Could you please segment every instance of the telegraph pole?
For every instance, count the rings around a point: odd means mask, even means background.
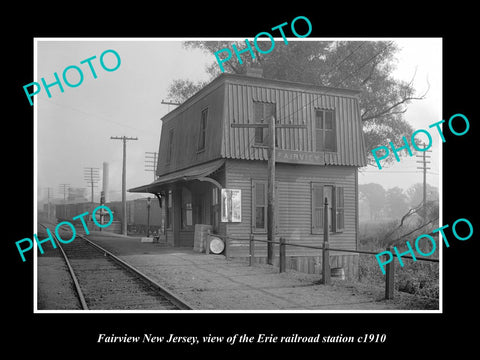
[[[47,216],[49,220],[51,216],[51,196],[50,192],[51,188],[49,187],[47,187]]]
[[[99,168],[95,168],[92,167],[88,168],[84,168],[84,179],[91,187],[91,201],[93,204],[94,200],[94,188],[97,182],[99,181],[100,177],[99,172]]]
[[[267,166],[268,170],[268,177],[267,210],[267,240],[275,241],[276,235],[276,210],[275,212],[276,205],[275,201],[276,197],[275,180],[276,156],[275,150],[276,140],[276,128],[285,128],[306,129],[306,125],[284,124],[276,124],[276,120],[273,114],[267,123],[238,124],[238,123],[231,124],[231,127],[236,128],[269,128],[269,141],[268,146],[254,145],[251,147],[263,148],[267,148],[268,154],[268,162]],[[271,242],[267,242],[267,263],[273,266],[274,248],[274,244]]]
[[[423,206],[422,215],[424,219],[425,220],[426,220],[427,212],[427,183],[426,179],[427,169],[431,169],[427,166],[428,163],[429,165],[430,161],[426,159],[432,157],[428,155],[426,155],[427,152],[431,152],[431,150],[423,150],[423,154],[419,156],[420,155],[416,155],[417,158],[422,158],[422,161],[415,161],[418,163],[422,163],[424,167],[417,167],[417,169],[423,170]],[[426,149],[426,144],[424,144],[424,149]]]
[[[64,216],[66,219],[66,196],[67,188],[71,185],[69,184],[60,184],[61,189],[63,187],[64,200],[63,205],[64,203]]]
[[[119,137],[113,137],[112,135],[111,139],[122,140],[123,142],[123,158],[122,181],[122,215],[123,219],[122,226],[122,233],[123,235],[127,235],[127,222],[126,199],[126,141],[129,140],[138,140],[138,138],[136,137],[125,137],[127,136]]]
[[[269,123],[269,133],[268,156],[268,162],[267,166],[268,172],[267,195],[267,239],[275,241],[276,228],[275,207],[276,192],[275,189],[275,171],[276,167],[275,164],[276,160],[275,147],[276,129],[275,118],[273,115]],[[274,249],[274,244],[268,241],[267,246],[267,263],[273,265]]]

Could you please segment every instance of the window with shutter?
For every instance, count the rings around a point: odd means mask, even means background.
[[[335,230],[336,232],[340,232],[344,230],[344,188],[342,187],[336,187],[336,226]]]
[[[201,151],[205,149],[206,139],[207,118],[208,114],[208,109],[204,109],[201,113],[200,125],[197,151]]]
[[[172,227],[172,207],[173,203],[172,194],[172,190],[168,190],[166,198],[166,227],[167,229],[171,229]]]
[[[315,139],[316,151],[323,151],[336,152],[336,137],[335,114],[333,110],[319,109],[315,109]]]
[[[252,182],[252,203],[253,215],[254,215],[252,223],[254,232],[266,232],[267,228],[267,185],[266,181],[254,180]]]
[[[327,198],[328,206],[328,228],[330,232],[341,232],[344,228],[344,191],[343,187],[320,183],[311,182],[311,189],[312,215],[312,234],[323,234],[324,222],[324,204],[325,198]]]
[[[219,190],[217,187],[213,187],[215,188],[212,188],[212,224],[213,232],[215,233],[218,231],[220,218],[220,207],[219,194]]]
[[[174,129],[170,129],[169,134],[168,141],[167,154],[166,163],[168,164],[171,162],[173,154],[174,138]]]
[[[268,124],[272,116],[275,116],[275,103],[268,103],[258,102],[254,101],[254,123]],[[254,140],[256,145],[267,145],[268,137],[268,128],[255,128],[255,138]]]
[[[335,195],[334,188],[332,185],[324,185],[323,190],[324,195],[324,199],[327,198],[328,204],[328,229],[331,233],[335,228],[335,217],[331,215],[334,214],[335,203],[334,196]]]
[[[190,229],[193,225],[193,218],[192,197],[192,193],[188,188],[184,186],[181,191],[181,229]]]
[[[323,221],[324,217],[323,212],[324,207],[323,202],[323,185],[315,183],[311,183],[312,197],[312,234],[319,234],[323,232]]]

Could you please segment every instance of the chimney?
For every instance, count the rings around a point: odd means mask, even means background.
[[[263,78],[263,68],[259,67],[248,67],[247,70],[246,75],[248,76],[260,78]]]

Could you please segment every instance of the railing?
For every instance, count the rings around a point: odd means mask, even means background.
[[[275,244],[279,244],[279,273],[285,272],[286,268],[286,248],[287,246],[308,248],[322,250],[322,284],[331,285],[330,266],[330,251],[347,252],[361,254],[376,255],[380,252],[376,252],[361,250],[356,250],[331,248],[327,242],[322,246],[316,246],[303,244],[287,243],[282,236],[279,241],[275,241],[259,239],[255,239],[251,234],[249,242],[249,266],[253,266],[255,261],[255,242],[262,242]],[[392,258],[392,261],[386,264],[385,273],[385,299],[394,299],[394,278],[395,258]],[[415,259],[420,261],[439,262],[438,259],[419,257],[416,256]],[[393,253],[393,249],[390,245],[386,250]],[[407,258],[414,259],[411,256],[402,255],[402,258]]]
[[[259,239],[255,239],[253,234],[250,234],[249,243],[249,266],[253,266],[255,261],[255,242],[261,242],[275,244],[279,245],[279,273],[285,272],[286,268],[286,246],[316,249],[322,251],[322,284],[331,285],[330,251],[347,252],[361,254],[376,255],[380,252],[376,252],[361,250],[357,250],[330,248],[328,240],[329,235],[327,226],[324,226],[323,246],[316,246],[304,244],[289,243],[285,241],[285,237],[280,237],[278,241]],[[385,269],[385,299],[394,299],[394,280],[395,258],[392,256],[392,261],[388,262]],[[245,241],[245,239],[237,239],[223,235],[212,234],[208,233],[206,248],[206,253],[209,254],[209,248],[210,236],[216,236],[224,239],[225,248],[224,253],[227,259],[230,257],[230,240],[236,240]],[[324,217],[324,224],[328,224],[328,206],[327,199],[325,199]],[[416,256],[414,260],[434,262],[439,262],[439,259],[420,257]],[[386,250],[393,254],[393,249],[390,245]],[[414,259],[410,256],[402,255],[402,258],[407,258]]]

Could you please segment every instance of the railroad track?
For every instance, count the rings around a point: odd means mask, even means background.
[[[59,250],[62,254],[71,276],[83,310],[191,310],[191,307],[178,297],[144,274],[107,250],[94,243],[82,235],[77,233],[75,240],[67,244],[60,243],[52,230],[51,232]],[[39,224],[42,228],[46,228],[44,224]],[[63,238],[70,239],[68,235],[64,237],[60,234]]]

